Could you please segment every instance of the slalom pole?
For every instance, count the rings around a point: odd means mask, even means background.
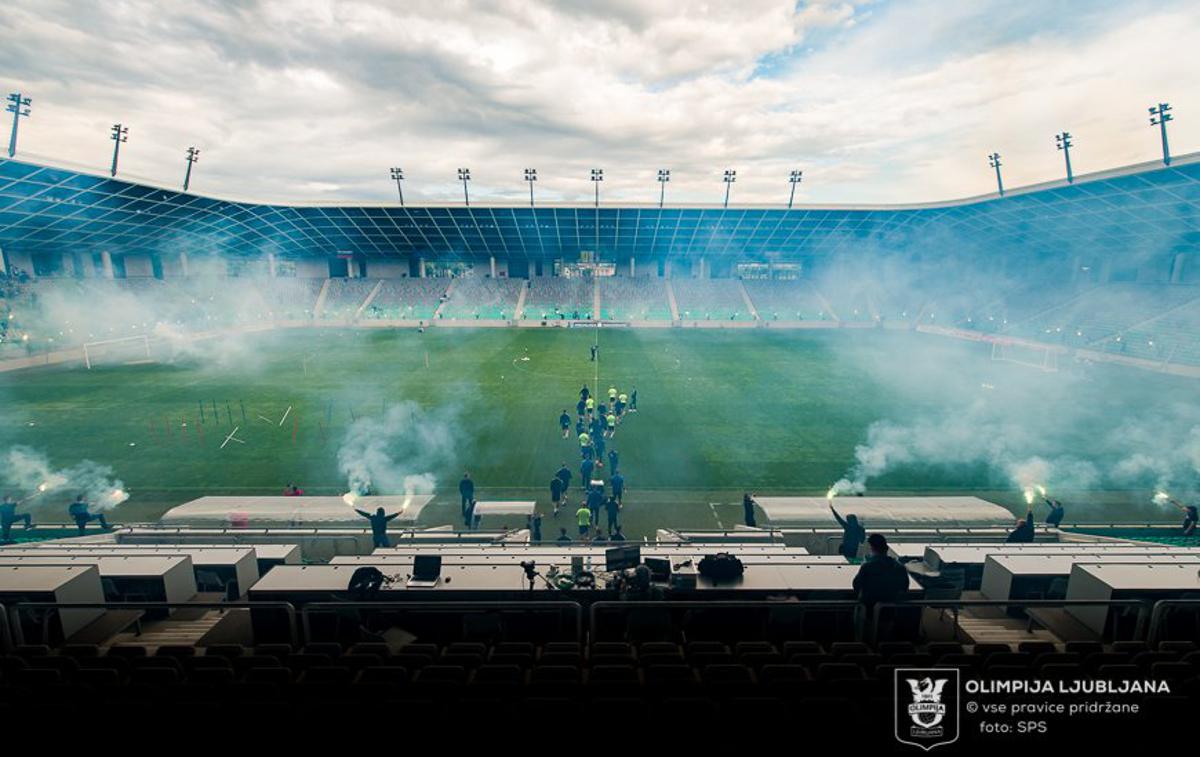
[[[226,403],[227,412],[227,416],[229,420],[229,425],[232,426],[233,422],[231,408],[228,399]]]
[[[200,420],[200,422],[202,425],[205,421],[205,416],[203,404],[202,400],[198,401]]]
[[[244,404],[244,400],[239,399],[239,403],[241,411],[241,415],[244,424],[246,421],[246,413]]]

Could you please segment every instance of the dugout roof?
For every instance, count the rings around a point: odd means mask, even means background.
[[[901,206],[692,206],[558,204],[532,208],[520,205],[278,204],[224,200],[23,160],[0,159],[0,249],[25,252],[200,253],[255,257],[268,253],[289,257],[353,254],[369,256],[421,255],[432,261],[494,255],[505,258],[576,259],[581,251],[594,251],[605,259],[723,256],[751,259],[792,258],[866,249],[903,249],[914,244],[969,244],[982,253],[1020,249],[1035,253],[1056,253],[1075,246],[1100,254],[1135,249],[1168,253],[1200,245],[1200,152],[1177,158],[1169,169],[1157,161],[1079,177],[1072,186],[1060,181],[950,202]]]

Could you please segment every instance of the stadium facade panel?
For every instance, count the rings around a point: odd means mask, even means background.
[[[485,204],[458,206],[363,204],[271,204],[224,200],[22,160],[0,160],[0,249],[28,253],[60,251],[169,254],[181,252],[251,257],[269,253],[284,257],[359,255],[368,257],[409,256],[450,260],[493,256],[536,259],[576,258],[582,251],[608,258],[718,258],[763,259],[826,256],[856,250],[903,250],[949,238],[982,254],[1012,251],[1053,254],[1078,246],[1099,254],[1151,248],[1168,254],[1200,245],[1200,153],[1177,158],[1170,168],[1155,163],[1078,177],[1073,184],[1058,182],[1009,191],[1005,197],[991,196],[915,206],[794,207],[690,207],[558,205],[537,207]]]

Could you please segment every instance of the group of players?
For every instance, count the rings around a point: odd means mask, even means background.
[[[620,423],[637,410],[638,396],[636,386],[627,394],[610,385],[606,397],[594,395],[585,383],[579,393],[574,428],[580,451],[580,479],[582,490],[580,505],[575,512],[579,538],[592,541],[623,540],[619,518],[626,489],[625,479],[619,467],[620,458],[618,450],[608,447],[608,441],[614,438]],[[549,483],[554,518],[568,506],[572,472],[565,460]],[[564,407],[558,420],[563,439],[570,439],[573,419]],[[594,477],[597,470],[604,468],[606,459],[609,473],[608,492],[603,480]],[[600,525],[602,510],[605,517],[608,535]]]

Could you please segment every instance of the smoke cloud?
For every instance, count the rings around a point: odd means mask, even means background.
[[[87,460],[67,468],[55,468],[44,454],[26,446],[14,446],[5,454],[3,476],[7,484],[20,490],[25,497],[50,495],[56,493],[64,493],[73,496],[82,493],[95,510],[109,510],[127,500],[129,496],[122,481],[114,477],[111,467]]]
[[[453,405],[427,411],[411,400],[389,406],[381,417],[361,417],[348,428],[340,446],[337,457],[340,471],[346,476],[349,490],[349,501],[362,494],[432,494],[437,484],[436,471],[452,464],[460,445],[458,409]]]

